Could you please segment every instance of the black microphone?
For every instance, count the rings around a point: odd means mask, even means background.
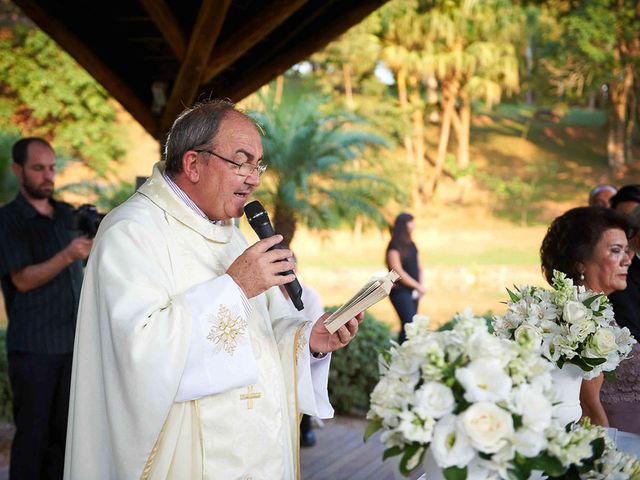
[[[249,223],[260,239],[268,238],[276,234],[274,231],[267,213],[262,205],[257,200],[249,203],[244,207],[244,211]],[[286,284],[284,286],[289,296],[297,310],[301,311],[304,307],[301,297],[302,293],[302,288],[297,278]],[[270,248],[269,250],[277,248],[283,249],[287,248],[281,243]],[[280,275],[287,275],[295,273],[291,270],[284,272]]]

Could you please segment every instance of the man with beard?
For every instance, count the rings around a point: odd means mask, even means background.
[[[62,478],[70,381],[76,316],[82,279],[82,260],[87,258],[93,241],[84,237],[73,238],[73,210],[70,205],[52,199],[55,175],[55,154],[50,145],[41,138],[24,138],[15,143],[12,150],[13,161],[12,170],[19,180],[20,190],[15,199],[0,210],[0,278],[8,319],[7,346],[16,430],[11,452],[10,477],[19,479]]]

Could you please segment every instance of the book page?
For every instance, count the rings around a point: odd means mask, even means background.
[[[330,333],[335,333],[339,328],[356,315],[382,300],[389,295],[391,289],[394,283],[400,277],[395,271],[391,270],[386,276],[372,280],[366,284],[350,299],[325,320],[325,325]]]

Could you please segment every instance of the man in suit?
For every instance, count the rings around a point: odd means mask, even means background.
[[[636,252],[633,256],[631,264],[628,269],[627,286],[625,290],[614,292],[608,296],[614,309],[616,322],[623,327],[628,327],[635,339],[640,339],[640,259],[637,254],[640,250],[640,235],[636,235],[629,243]],[[611,199],[612,207],[627,214],[640,226],[640,185],[628,185],[623,187]]]

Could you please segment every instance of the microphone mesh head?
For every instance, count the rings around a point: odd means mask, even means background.
[[[244,210],[246,216],[250,223],[256,216],[266,213],[264,208],[259,201],[255,200],[245,205]]]

